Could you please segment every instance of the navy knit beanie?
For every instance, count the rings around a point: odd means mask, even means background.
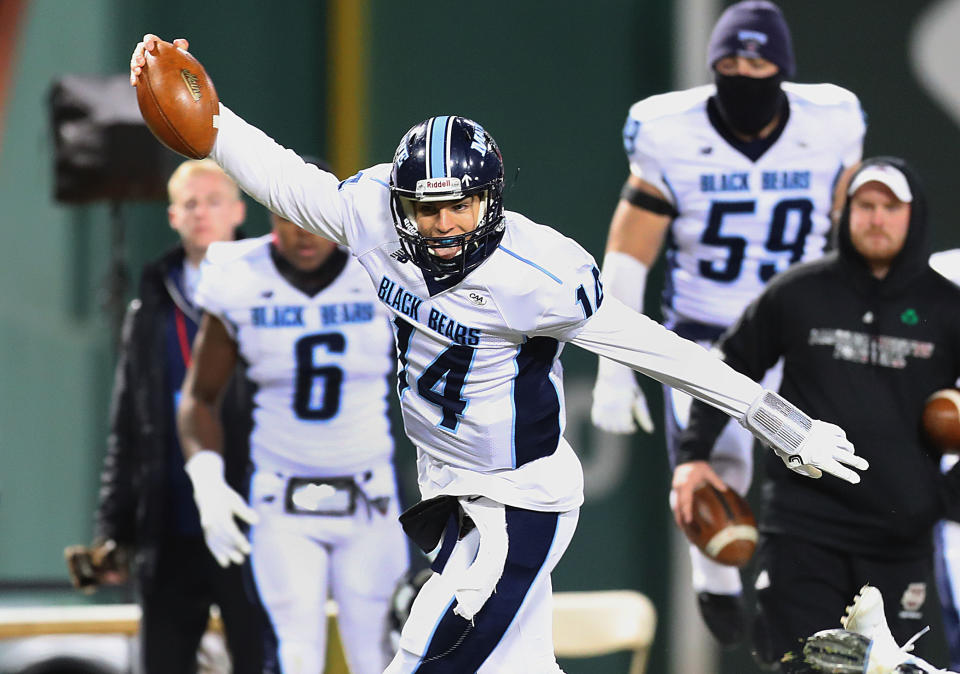
[[[763,58],[777,65],[785,78],[791,78],[796,71],[790,31],[779,7],[766,0],[744,0],[727,8],[719,18],[712,32],[708,47],[707,65],[711,70],[719,59],[733,55],[755,58]]]

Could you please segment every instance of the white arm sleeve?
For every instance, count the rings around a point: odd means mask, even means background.
[[[303,161],[294,151],[284,148],[260,130],[246,122],[221,103],[217,138],[210,156],[229,174],[246,193],[270,210],[314,233],[349,247],[356,237],[348,229],[347,206],[338,189],[339,181],[335,176]]]
[[[570,342],[587,350],[628,366],[667,385],[687,393],[719,409],[740,421],[763,389],[760,385],[732,368],[697,344],[678,336],[644,315],[630,309],[614,297],[607,297],[601,306]]]
[[[643,312],[643,305],[646,281],[648,273],[647,266],[630,254],[616,251],[612,251],[605,254],[601,275],[605,295],[611,295],[623,302],[626,306],[639,312]]]
[[[616,298],[635,311],[642,312],[648,268],[644,264],[631,255],[623,252],[612,251],[605,254],[601,276],[605,296]],[[632,372],[624,367],[605,358],[600,358],[598,364],[598,380],[628,391],[636,387]]]

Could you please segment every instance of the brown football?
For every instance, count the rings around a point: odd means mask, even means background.
[[[139,108],[148,127],[162,143],[179,154],[195,159],[205,158],[211,152],[217,135],[217,120],[219,112],[219,100],[213,84],[201,64],[191,55],[168,42],[158,41],[154,49],[145,53],[145,62],[136,88]]]
[[[960,453],[960,390],[951,388],[937,391],[930,396],[926,401],[922,417],[922,427],[927,437],[932,444],[943,453]]]
[[[721,492],[711,485],[707,484],[698,488],[693,495],[693,517],[691,522],[682,528],[688,539],[710,558],[719,563],[730,566],[742,567],[750,560],[754,553],[758,535],[754,516],[746,500],[731,488]]]

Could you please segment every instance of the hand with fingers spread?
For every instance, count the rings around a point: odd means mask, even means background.
[[[239,494],[225,482],[223,457],[213,450],[203,450],[193,455],[184,466],[191,480],[205,538],[208,547],[220,566],[226,568],[231,563],[242,564],[246,555],[250,553],[250,543],[237,525],[235,517],[249,524],[256,524],[259,518]]]
[[[772,391],[764,390],[753,402],[741,421],[743,425],[762,441],[771,447],[786,465],[793,471],[812,478],[820,478],[824,472],[854,484],[860,483],[860,476],[855,470],[868,470],[869,464],[865,458],[855,455],[853,446],[841,428],[835,425],[812,419],[801,410],[785,399]]]
[[[674,470],[670,495],[670,503],[676,524],[682,529],[693,520],[693,494],[702,484],[709,483],[722,492],[730,488],[713,469],[707,461],[696,460],[679,464]]]
[[[598,366],[598,373],[593,392],[593,401],[591,409],[591,420],[596,427],[606,432],[618,434],[634,434],[638,426],[647,433],[653,433],[654,427],[646,399],[636,380],[632,370],[620,364],[601,357]]]
[[[865,458],[855,455],[853,445],[846,437],[845,432],[838,426],[813,419],[810,431],[801,444],[792,454],[774,447],[776,452],[788,467],[795,472],[814,478],[821,478],[823,471],[854,484],[860,483],[860,475],[850,468],[865,470],[870,466]]]
[[[131,57],[130,64],[130,80],[131,86],[136,86],[143,68],[146,63],[145,52],[153,50],[161,39],[155,35],[149,33],[144,35],[142,40],[136,46]],[[172,44],[177,47],[185,51],[188,50],[189,44],[187,40],[183,38],[178,38],[173,40]]]

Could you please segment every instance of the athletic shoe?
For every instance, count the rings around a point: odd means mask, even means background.
[[[869,651],[865,674],[887,674],[893,672],[911,672],[911,665],[929,666],[924,660],[909,655],[913,639],[902,648],[898,646],[886,621],[881,592],[875,587],[865,584],[858,593],[852,605],[846,607],[845,614],[841,619],[841,624],[846,630],[860,634],[872,640],[872,646]],[[932,669],[920,671],[938,671]]]

